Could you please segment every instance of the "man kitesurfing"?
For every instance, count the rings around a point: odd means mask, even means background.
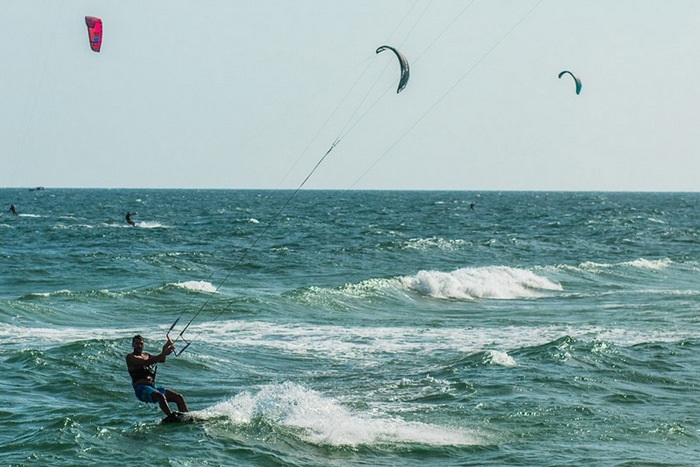
[[[180,355],[191,345],[193,339],[187,340],[184,336],[185,332],[200,314],[213,296],[257,243],[279,217],[295,195],[300,191],[330,153],[342,139],[340,134],[297,188],[289,197],[267,225],[244,251],[233,269],[229,272],[216,289],[202,304],[175,338],[176,341],[182,340],[186,345],[176,354],[174,343],[168,335],[174,330],[184,313],[177,318],[170,328],[167,334],[167,341],[159,355],[153,356],[143,351],[144,342],[142,337],[138,335],[133,338],[134,352],[126,356],[128,369],[131,376],[136,396],[140,400],[147,403],[159,403],[162,410],[167,416],[162,422],[197,421],[198,419],[188,414],[185,418],[182,413],[188,411],[187,406],[182,396],[166,388],[155,386],[155,364],[166,361],[166,356],[171,354]],[[399,60],[401,72],[397,93],[401,92],[407,85],[410,74],[408,61],[403,54],[393,47],[389,46],[382,46],[375,50],[377,54],[385,50],[392,50]],[[180,412],[171,412],[168,402],[176,402]],[[129,211],[126,215],[126,221],[134,227],[132,216],[136,214]]]
[[[132,227],[136,227],[136,224],[131,217],[137,213],[133,213],[133,214],[129,211],[126,212],[125,218],[126,222],[130,224]]]
[[[166,362],[166,357],[175,351],[175,346],[169,335],[159,355],[153,355],[143,351],[145,342],[142,336],[137,335],[132,340],[133,352],[126,356],[127,369],[131,377],[135,395],[140,401],[147,403],[158,403],[160,407],[167,417],[163,421],[178,421],[173,418],[179,418],[182,413],[189,411],[183,395],[164,387],[156,387],[155,380],[157,369],[156,364]],[[179,413],[173,412],[169,406],[169,402],[176,402]]]

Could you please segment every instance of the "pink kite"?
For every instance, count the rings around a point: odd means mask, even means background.
[[[86,16],[85,20],[88,30],[88,32],[91,49],[96,52],[99,52],[101,47],[103,30],[102,20],[96,17]]]

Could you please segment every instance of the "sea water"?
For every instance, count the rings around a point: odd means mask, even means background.
[[[290,200],[291,191],[2,189],[0,224],[0,465],[339,465],[697,465],[700,461],[700,194],[606,193],[302,191]],[[193,344],[182,354],[159,365],[157,382],[183,394],[203,423],[160,425],[161,410],[135,400],[124,360],[136,333],[146,337],[146,350],[158,354],[170,326],[180,316],[174,337],[192,320],[183,336]],[[123,219],[127,210],[135,214],[136,228]],[[15,203],[19,216],[6,211]]]

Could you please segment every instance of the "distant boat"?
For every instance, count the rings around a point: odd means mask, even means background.
[[[40,187],[30,188],[29,191],[41,191],[45,190],[45,187],[41,186],[38,186]]]

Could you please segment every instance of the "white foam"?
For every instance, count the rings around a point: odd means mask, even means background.
[[[65,224],[59,224],[54,226],[53,225],[52,229],[57,230],[71,230],[75,229],[80,228],[92,229],[96,227],[93,226],[88,224],[64,225]]]
[[[671,263],[671,259],[649,260],[642,258],[636,260],[628,262],[621,263],[621,265],[635,267],[635,268],[656,270],[660,270],[668,267]]]
[[[689,329],[660,329],[653,332],[643,332],[620,328],[607,328],[591,326],[519,326],[456,328],[359,327],[280,324],[256,321],[226,321],[192,327],[190,331],[201,334],[201,339],[224,348],[234,342],[238,348],[247,348],[257,352],[270,352],[305,357],[321,355],[325,358],[338,361],[353,361],[354,365],[370,368],[376,367],[386,361],[386,357],[400,358],[404,355],[416,356],[447,352],[467,355],[479,352],[491,352],[486,363],[507,366],[515,362],[508,354],[509,350],[543,345],[567,336],[586,341],[603,341],[622,346],[628,346],[654,342],[677,342],[682,340],[700,338],[700,331]]]
[[[598,263],[589,261],[580,264],[578,268],[585,270],[592,270],[611,269],[617,267],[630,267],[642,269],[659,270],[666,268],[673,263],[669,258],[654,260],[649,260],[642,258],[640,258],[635,260],[617,263]]]
[[[604,342],[620,346],[632,346],[646,343],[675,342],[690,339],[700,339],[700,331],[691,328],[679,329],[660,329],[653,331],[638,331],[621,328],[607,328],[591,326],[544,326],[534,327],[522,326],[433,329],[398,327],[362,327],[279,324],[255,321],[223,321],[191,326],[188,330],[197,337],[196,343],[214,345],[220,348],[236,347],[262,353],[270,352],[304,357],[322,355],[326,359],[340,361],[352,361],[355,366],[372,368],[385,364],[387,355],[395,359],[446,352],[463,355],[486,352],[489,364],[508,366],[512,363],[507,351],[547,344],[566,336],[585,341]],[[6,324],[0,328],[0,341],[4,341],[8,347],[32,347],[43,348],[59,343],[79,342],[87,338],[112,340],[130,337],[140,330],[133,329],[66,327],[28,327]],[[172,323],[167,323],[153,328],[153,339],[160,339]]]
[[[193,291],[200,292],[213,293],[217,292],[217,288],[212,284],[206,281],[187,281],[185,282],[175,283],[171,284],[171,285]]]
[[[161,228],[168,228],[168,226],[166,226],[158,222],[154,221],[142,221],[136,223],[136,227],[148,229]]]
[[[653,223],[663,224],[667,224],[667,222],[663,220],[649,217],[647,220]]]
[[[282,384],[264,386],[256,393],[244,392],[228,400],[215,405],[203,411],[206,416],[225,416],[238,424],[248,424],[261,417],[270,423],[293,429],[301,439],[312,444],[339,446],[352,446],[391,443],[414,443],[445,446],[458,446],[483,444],[483,440],[475,434],[463,429],[454,429],[423,423],[406,421],[396,417],[356,413],[331,398],[297,384],[286,382]]]
[[[71,291],[66,289],[61,289],[63,290],[59,290],[52,292],[42,292],[30,293],[25,296],[29,297],[48,297],[58,295],[71,295],[72,293]]]
[[[56,327],[52,328],[45,328],[23,327],[10,325],[0,326],[0,339],[6,339],[10,342],[13,342],[15,347],[21,348],[31,346],[41,348],[53,345],[83,341],[87,339],[117,339],[129,336],[136,333],[132,330],[112,330],[101,328]]]
[[[512,367],[516,366],[516,362],[514,358],[507,354],[506,352],[493,350],[489,350],[487,353],[487,363],[499,366]]]
[[[448,299],[475,299],[479,298],[502,299],[515,299],[541,296],[543,291],[562,291],[561,285],[528,270],[499,266],[476,268],[463,268],[447,273],[436,271],[421,271],[414,276],[401,278],[401,282],[405,287],[430,297]]]
[[[421,251],[427,251],[432,249],[436,249],[444,251],[450,251],[461,250],[466,245],[466,241],[460,239],[454,240],[446,240],[442,238],[434,237],[429,238],[409,239],[405,244],[405,248],[409,249],[413,249]]]
[[[250,223],[254,224],[258,224],[260,223],[257,219],[253,218],[251,218],[247,221]]]

